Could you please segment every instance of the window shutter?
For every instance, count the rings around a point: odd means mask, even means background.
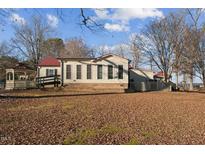
[[[102,79],[103,77],[102,78],[103,73],[103,69],[102,71],[103,67],[102,65],[98,65],[97,70],[97,79]]]
[[[46,76],[48,76],[48,71],[50,70],[46,69]]]
[[[81,79],[81,65],[77,65],[76,68],[77,66],[76,70],[77,68],[77,76],[76,74],[77,78],[77,79]]]
[[[108,79],[113,79],[113,66],[112,65],[108,65]]]
[[[118,79],[123,79],[123,65],[118,65]]]
[[[87,79],[91,79],[92,75],[91,76],[92,71],[91,68],[91,64],[88,64],[87,67]]]
[[[71,79],[71,65],[66,65],[66,79]]]
[[[55,76],[57,76],[57,69],[55,69]]]

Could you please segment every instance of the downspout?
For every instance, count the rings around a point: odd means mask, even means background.
[[[61,79],[62,83],[61,86],[65,85],[64,84],[64,63],[62,59],[61,61]]]

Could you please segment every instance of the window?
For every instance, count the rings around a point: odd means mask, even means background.
[[[12,72],[8,72],[7,75],[7,80],[13,80],[13,73]]]
[[[66,79],[71,79],[71,65],[66,65]]]
[[[118,65],[118,79],[123,79],[123,65]]]
[[[113,79],[113,66],[112,65],[108,65],[108,79]]]
[[[102,79],[102,65],[98,65],[97,68],[97,79]]]
[[[46,69],[46,76],[52,76],[57,75],[57,69]]]
[[[77,65],[77,79],[81,79],[81,65]]]
[[[88,64],[87,67],[87,79],[91,79],[92,78],[91,75],[92,71],[91,68],[91,64]]]

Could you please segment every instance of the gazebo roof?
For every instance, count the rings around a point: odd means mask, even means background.
[[[28,64],[21,62],[20,62],[16,64],[14,68],[15,69],[27,69],[31,70],[33,69],[29,66],[28,65]]]
[[[20,62],[18,63],[13,67],[7,69],[14,69],[15,72],[33,72],[34,70],[27,64],[23,62]]]

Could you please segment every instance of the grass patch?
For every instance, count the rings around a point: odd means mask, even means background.
[[[124,131],[123,130],[123,129],[118,127],[114,125],[107,125],[105,126],[100,129],[100,133],[105,133],[114,134],[120,132]]]
[[[75,105],[71,104],[66,103],[66,104],[62,106],[63,111],[64,110],[68,110],[74,108],[74,106]]]
[[[76,132],[71,134],[64,140],[63,144],[68,145],[72,144],[79,145],[87,144],[88,140],[96,137],[97,135],[108,134],[112,135],[122,131],[124,130],[120,128],[113,125],[108,125],[106,126],[105,126],[99,129],[91,129],[81,130],[77,130]]]
[[[76,132],[78,133],[73,133],[68,136],[64,141],[63,144],[66,145],[74,144],[79,145],[86,144],[86,143],[88,139],[96,136],[97,134],[96,130],[92,129],[88,130],[81,130]]]
[[[132,137],[127,144],[128,145],[139,145],[139,141],[135,138],[137,137]]]
[[[154,133],[152,132],[143,132],[142,135],[143,136],[148,139],[149,139],[149,138],[154,136]]]

